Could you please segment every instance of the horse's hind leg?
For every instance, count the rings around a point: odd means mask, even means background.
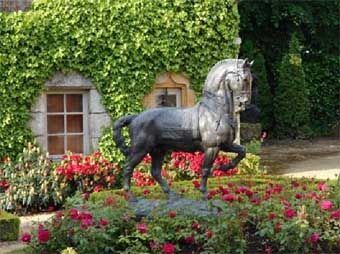
[[[162,177],[161,172],[165,154],[161,151],[153,151],[151,154],[152,159],[152,163],[151,174],[156,181],[157,181],[164,192],[165,193],[171,198],[175,197],[175,194],[171,192],[171,191],[167,183]]]
[[[235,168],[238,164],[246,155],[246,149],[244,146],[236,144],[232,144],[231,146],[227,147],[223,147],[223,151],[227,152],[231,152],[236,153],[238,154],[236,158],[233,159],[230,163],[226,165],[223,165],[219,168],[224,171],[226,171]]]
[[[218,148],[207,148],[204,154],[204,159],[202,169],[202,178],[200,186],[200,191],[202,192],[203,198],[204,199],[206,198],[207,188],[207,181],[211,171],[214,161],[219,150]]]
[[[134,169],[140,162],[144,157],[146,154],[144,151],[143,152],[131,153],[128,157],[127,161],[124,168],[124,190],[128,193],[130,201],[135,201],[135,197],[134,196],[131,192],[130,190],[131,184],[131,179],[133,172]]]

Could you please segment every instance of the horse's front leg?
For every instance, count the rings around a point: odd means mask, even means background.
[[[214,161],[219,150],[219,148],[207,148],[205,151],[204,155],[204,159],[202,169],[202,177],[201,181],[200,188],[199,188],[203,196],[203,200],[207,198],[207,180],[210,174]]]
[[[230,164],[220,166],[220,170],[225,171],[235,168],[238,164],[246,155],[246,149],[244,146],[236,144],[232,144],[231,146],[221,147],[221,151],[222,150],[226,152],[231,152],[239,154],[229,163]]]

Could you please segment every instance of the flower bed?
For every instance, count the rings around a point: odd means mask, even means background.
[[[122,174],[122,169],[117,165],[111,163],[104,158],[100,152],[95,152],[91,155],[85,156],[69,154],[64,156],[60,162],[52,163],[40,149],[32,145],[28,145],[24,150],[21,156],[16,160],[12,161],[8,158],[4,159],[0,166],[0,209],[11,211],[18,213],[23,213],[47,210],[52,210],[64,203],[66,197],[72,196],[77,191],[90,193],[109,189],[116,188],[121,186],[120,178]],[[201,176],[201,166],[203,159],[203,153],[173,153],[163,167],[162,174],[171,186],[173,181],[177,180],[192,179]],[[249,173],[250,174],[257,174],[260,172],[259,165],[259,157],[255,155],[249,154],[239,165],[237,169],[232,170],[225,172],[218,170],[219,166],[230,161],[231,155],[222,154],[215,160],[213,175],[218,176]],[[133,177],[133,182],[138,186],[147,186],[157,184],[150,174],[151,160],[151,156],[146,156],[135,171]]]
[[[183,216],[180,210],[174,210],[159,212],[155,211],[152,216],[140,219],[136,218],[126,205],[122,191],[101,192],[93,194],[89,197],[76,197],[68,201],[65,211],[57,213],[52,222],[38,227],[37,233],[28,240],[24,239],[32,248],[32,253],[59,253],[66,248],[73,253],[200,253],[206,254],[211,253],[303,253],[338,253],[340,249],[340,179],[336,182],[322,182],[311,179],[302,179],[278,178],[263,176],[258,178],[233,176],[228,178],[209,179],[209,203],[220,211],[217,216]],[[193,181],[173,183],[173,188],[184,197],[196,198],[200,196]],[[146,198],[162,198],[159,187],[149,187],[143,188],[135,188],[134,191]]]

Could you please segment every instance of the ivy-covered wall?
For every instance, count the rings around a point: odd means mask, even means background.
[[[186,73],[190,78],[193,89],[200,93],[206,74],[213,64],[222,59],[234,57],[238,51],[237,46],[233,44],[234,38],[238,36],[239,18],[236,0],[216,0],[193,1],[182,0],[164,1],[136,0],[132,1],[116,0],[35,0],[30,11],[5,14],[0,12],[0,157],[18,154],[28,139],[32,139],[32,134],[27,125],[29,118],[29,109],[44,88],[43,84],[57,71],[75,70],[93,81],[102,95],[103,103],[113,120],[122,115],[142,111],[142,98],[150,89],[156,74],[165,71],[169,71]],[[103,142],[109,144],[111,139],[107,136]]]

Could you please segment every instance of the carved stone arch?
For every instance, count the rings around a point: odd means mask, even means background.
[[[82,108],[83,112],[82,117],[83,124],[82,129],[84,137],[83,142],[83,153],[87,154],[97,149],[99,139],[102,135],[103,129],[111,125],[111,118],[106,112],[101,102],[101,96],[98,92],[94,84],[88,79],[76,72],[71,72],[66,74],[58,71],[51,79],[45,82],[45,88],[43,93],[38,97],[36,102],[30,110],[31,118],[29,122],[29,126],[31,129],[38,142],[44,150],[48,151],[50,135],[48,131],[48,116],[59,113],[50,113],[47,106],[48,95],[56,95],[61,94],[65,96],[64,103],[64,112],[66,109],[66,100],[68,100],[67,96],[79,94],[83,103]],[[68,120],[66,111],[64,122],[64,133],[67,128]],[[71,97],[69,101],[73,101]]]
[[[164,72],[157,75],[153,87],[152,91],[148,94],[144,96],[143,103],[144,108],[151,108],[159,106],[157,102],[157,97],[160,91],[168,90],[173,91],[178,91],[180,95],[180,107],[184,108],[193,106],[196,102],[196,98],[195,93],[190,87],[190,83],[189,79],[186,75],[177,73],[169,72]]]

